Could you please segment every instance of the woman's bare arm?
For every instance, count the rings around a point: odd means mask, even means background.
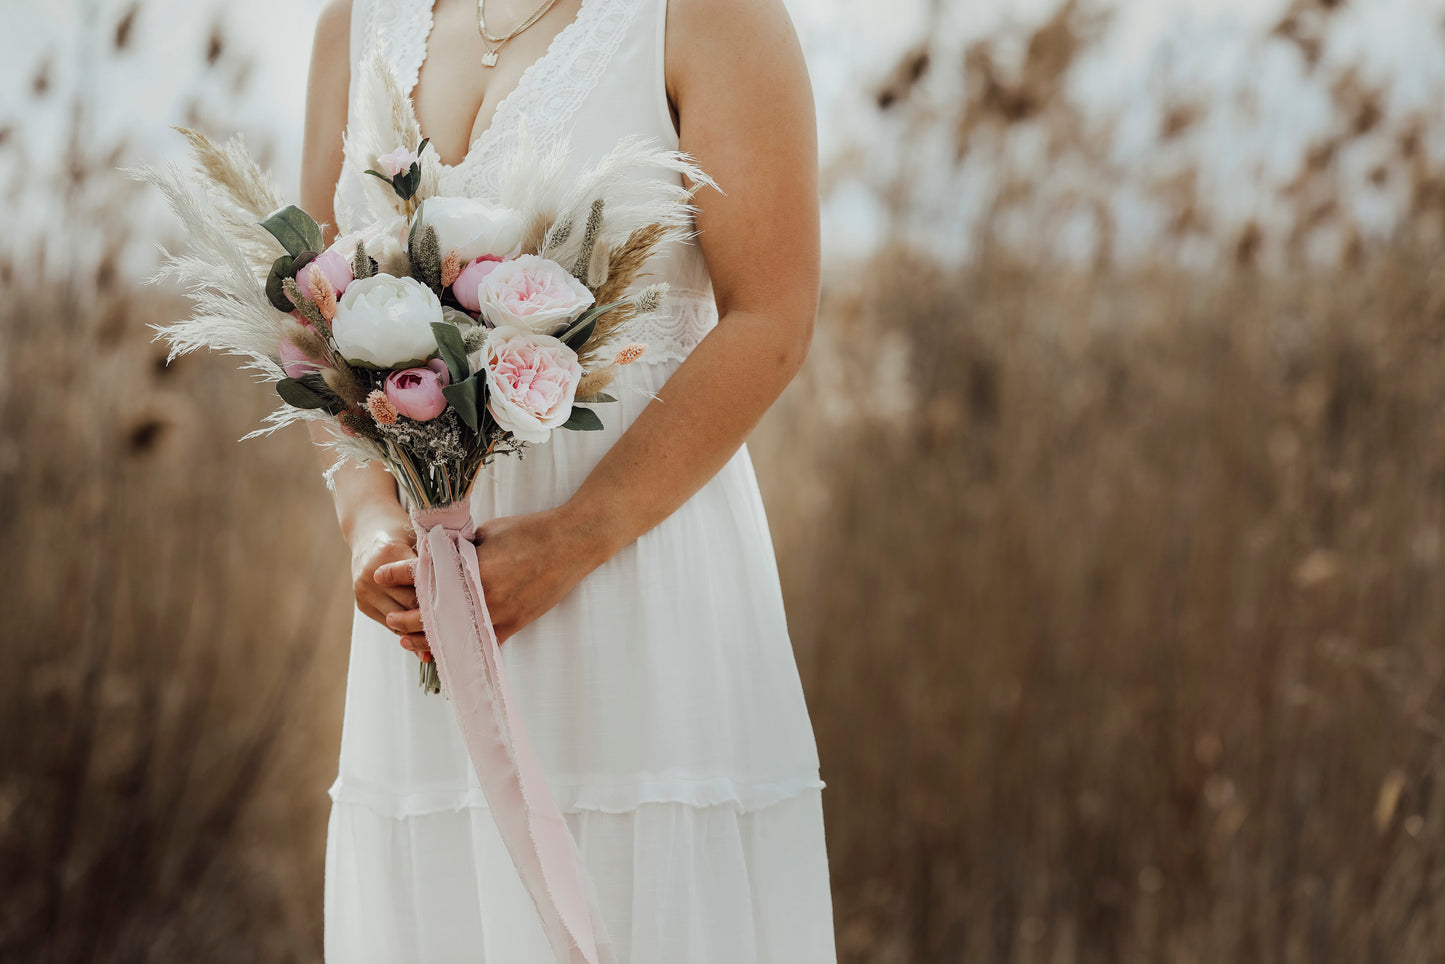
[[[572,500],[578,516],[606,520],[604,552],[611,554],[666,518],[723,467],[799,369],[809,348],[818,299],[820,265],[816,127],[811,89],[798,40],[781,0],[672,0],[667,31],[669,89],[678,113],[681,149],[693,155],[726,194],[705,190],[698,195],[700,240],[716,295],[721,320],[658,392],[660,401],[649,405],[599,463]]]
[[[308,78],[299,205],[322,224],[327,244],[336,236],[333,195],[342,169],[342,135],[346,124],[349,81],[350,0],[328,0],[319,17]],[[353,553],[353,581],[358,607],[371,618],[384,622],[385,615],[414,606],[414,593],[405,587],[382,587],[376,584],[373,573],[382,564],[414,557],[407,514],[398,501],[393,477],[377,462],[363,466],[347,465],[334,473],[336,513],[341,530]],[[313,441],[324,442],[328,437],[326,430],[314,421],[307,424]],[[318,446],[319,457],[327,468],[335,461],[334,451]]]

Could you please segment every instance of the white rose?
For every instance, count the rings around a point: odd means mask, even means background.
[[[513,256],[520,251],[524,225],[521,215],[515,210],[472,198],[458,197],[431,197],[424,202],[421,213],[422,223],[435,229],[442,256],[454,251],[464,264],[484,255]]]
[[[545,334],[558,334],[583,311],[594,304],[595,299],[590,291],[556,262],[529,254],[499,264],[480,282],[478,296],[481,315],[490,325],[523,327]]]
[[[489,332],[482,351],[488,395],[488,408],[499,425],[522,441],[532,443],[546,442],[552,431],[567,422],[571,414],[577,386],[582,374],[576,353],[556,338],[523,328],[501,327]]]
[[[335,341],[343,357],[383,368],[393,368],[405,362],[416,362],[426,358],[438,349],[430,324],[444,320],[438,297],[425,285],[411,278],[377,274],[373,277],[352,281],[340,299],[332,325]]]

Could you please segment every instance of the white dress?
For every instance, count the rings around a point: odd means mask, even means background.
[[[746,447],[674,514],[593,572],[554,609],[502,645],[506,671],[551,790],[585,861],[618,961],[633,964],[817,964],[836,961],[816,747],[790,642],[769,531],[749,454]],[[401,649],[394,634],[358,612],[354,620],[338,775],[332,787],[325,870],[325,957],[330,964],[461,964],[549,964],[552,960],[532,905],[498,837],[448,700],[418,690],[416,657]],[[444,172],[440,193],[487,194],[522,119],[540,148],[567,139],[577,168],[590,165],[626,134],[644,134],[677,148],[662,81],[666,0],[584,0],[579,13],[528,71],[464,161]],[[620,402],[605,407],[605,432],[557,433],[551,442],[495,462],[474,489],[473,514],[477,520],[550,508],[565,501],[717,319],[706,266],[696,245],[682,245],[651,269],[673,286],[670,303],[638,334],[651,350],[615,384]],[[379,33],[405,84],[415,85],[431,25],[430,0],[354,0],[351,54],[355,64]]]

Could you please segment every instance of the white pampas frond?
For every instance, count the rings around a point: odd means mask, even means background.
[[[402,146],[414,151],[421,140],[420,129],[410,99],[403,90],[399,79],[384,54],[384,40],[378,35],[370,53],[359,64],[353,78],[355,86],[355,127],[348,126],[343,138],[344,159],[342,176],[356,185],[359,210],[349,205],[344,212],[338,211],[338,226],[344,234],[359,230],[372,223],[406,213],[405,205],[388,184],[363,172],[377,167],[378,158]],[[434,190],[438,174],[436,157],[434,150],[421,158],[423,178],[418,197],[426,196],[428,184]]]
[[[159,167],[148,165],[132,170],[131,174],[156,186],[186,231],[192,253],[178,256],[162,249],[165,258],[151,282],[174,279],[196,303],[193,316],[168,326],[152,326],[170,345],[168,360],[203,347],[249,359],[243,368],[254,369],[270,381],[282,377],[276,361],[279,342],[291,322],[271,305],[263,290],[271,261],[283,252],[279,244],[265,235],[269,245],[252,234],[222,191],[216,190],[203,169],[199,178],[174,164]]]
[[[330,420],[330,416],[323,410],[303,410],[283,404],[262,419],[262,426],[244,435],[242,441],[267,436],[286,426],[305,421]]]
[[[693,236],[694,196],[702,187],[719,188],[687,154],[662,149],[650,138],[635,136],[625,138],[595,165],[569,181],[559,175],[550,183],[551,197],[544,195],[540,184],[529,184],[529,173],[518,163],[531,151],[523,149],[501,178],[502,202],[530,213],[524,205],[546,205],[556,223],[572,222],[573,228],[561,242],[549,244],[540,254],[567,266],[575,265],[581,257],[585,234],[584,228],[595,199],[605,200],[601,229],[594,240],[605,249],[619,246],[635,230],[658,223],[668,229],[665,241],[685,240]],[[694,183],[689,188],[678,179],[655,176],[659,171],[684,176]]]
[[[333,419],[330,428],[330,438],[323,444],[337,453],[342,463],[349,462],[361,464],[385,459],[385,452],[378,444],[363,438],[349,436],[336,427]]]
[[[246,148],[242,137],[238,133],[220,145],[201,133],[184,128],[174,127],[189,142],[198,168],[206,177],[208,187],[223,193],[238,208],[257,220],[263,219],[283,205],[281,198],[270,178],[259,166]]]
[[[564,141],[545,151],[538,150],[529,133],[526,115],[518,119],[518,137],[515,151],[506,159],[499,176],[499,202],[521,213],[526,227],[522,246],[524,251],[541,250],[544,232],[555,224],[571,183],[567,175],[568,146]],[[582,225],[578,223],[575,228],[580,232]]]

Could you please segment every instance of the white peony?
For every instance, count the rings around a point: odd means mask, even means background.
[[[519,253],[525,226],[521,215],[515,210],[472,198],[460,197],[431,197],[424,202],[421,213],[422,224],[435,230],[442,256],[455,251],[463,264],[485,255],[511,257]]]
[[[378,274],[372,277],[353,281],[339,300],[336,314],[331,324],[338,349],[348,361],[357,361],[383,368],[393,368],[408,362],[419,362],[438,350],[430,324],[444,320],[440,301],[430,288],[415,279]]]
[[[594,304],[594,295],[556,262],[529,254],[499,264],[485,276],[477,289],[481,315],[490,325],[524,327],[543,334],[559,335],[572,320]]]

